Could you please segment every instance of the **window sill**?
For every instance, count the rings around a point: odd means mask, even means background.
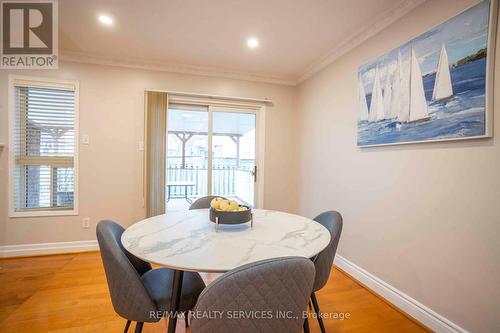
[[[74,209],[73,210],[69,210],[49,211],[50,210],[44,211],[34,211],[18,212],[10,211],[8,217],[11,218],[35,217],[41,217],[62,216],[73,216],[78,215],[78,210]]]

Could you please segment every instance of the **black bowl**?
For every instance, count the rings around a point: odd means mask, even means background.
[[[244,211],[220,211],[210,208],[209,217],[211,221],[215,223],[218,216],[218,224],[240,224],[248,222],[252,219],[252,215],[250,207],[243,205],[239,205],[248,209]]]

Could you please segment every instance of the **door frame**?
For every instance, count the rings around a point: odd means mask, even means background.
[[[212,175],[212,148],[213,112],[225,112],[223,111],[213,111],[214,108],[219,107],[234,108],[234,110],[229,110],[226,112],[237,113],[246,113],[255,114],[256,122],[255,164],[257,169],[256,173],[257,177],[254,187],[254,204],[255,208],[264,208],[264,192],[265,170],[264,166],[265,156],[265,123],[266,103],[247,101],[230,101],[222,99],[202,97],[168,94],[168,104],[173,103],[177,104],[196,105],[208,106],[208,162],[207,179],[208,193],[211,193]]]

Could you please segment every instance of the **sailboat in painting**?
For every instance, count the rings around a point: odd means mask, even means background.
[[[396,70],[394,74],[393,85],[390,110],[388,118],[392,119],[397,118],[402,108],[404,103],[404,99],[402,95],[404,90],[403,85],[404,76],[403,71],[403,63],[400,49],[398,51],[398,56],[396,64]]]
[[[498,0],[482,0],[467,10],[395,48],[359,66],[358,75],[359,81],[365,83],[359,86],[360,95],[359,100],[357,130],[357,142],[360,147],[379,145],[417,142],[450,140],[491,136],[492,118],[491,99],[487,96],[491,93],[491,80],[493,61],[491,57],[495,40],[493,33],[497,29],[490,22],[497,12]]]
[[[408,107],[402,109],[402,111],[398,117],[398,121],[402,123],[407,123],[430,120],[427,103],[425,97],[422,75],[416,54],[414,49],[412,47],[409,53],[409,61],[408,94]]]
[[[384,103],[382,94],[382,90],[380,82],[380,76],[378,67],[376,67],[375,72],[374,85],[373,85],[371,102],[369,112],[369,121],[376,121],[383,120],[385,116],[384,115]]]
[[[361,81],[361,77],[359,80],[359,99],[360,115],[359,120],[362,121],[367,121],[368,119],[368,109],[367,104],[366,95],[362,80]]]
[[[392,95],[392,87],[391,83],[390,76],[387,69],[387,72],[383,94],[384,106],[384,115],[386,119],[388,119],[392,118],[392,111],[391,107]]]
[[[453,95],[453,91],[447,53],[444,43],[441,48],[440,54],[434,87],[433,91],[432,100],[439,100],[447,98]]]

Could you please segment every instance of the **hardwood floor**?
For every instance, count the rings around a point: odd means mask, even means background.
[[[83,332],[122,332],[126,321],[114,313],[110,300],[99,252],[84,253],[23,258],[0,259],[0,332]],[[351,332],[429,332],[403,315],[338,269],[334,269],[326,286],[316,295],[321,309],[323,313],[350,313],[350,319],[326,319],[325,323],[328,333]],[[166,332],[166,320],[151,324],[145,324],[143,332]],[[310,319],[311,332],[320,332],[316,319]],[[216,274],[207,274],[203,277],[209,282],[216,278]],[[184,332],[184,324],[180,321],[176,332]]]

